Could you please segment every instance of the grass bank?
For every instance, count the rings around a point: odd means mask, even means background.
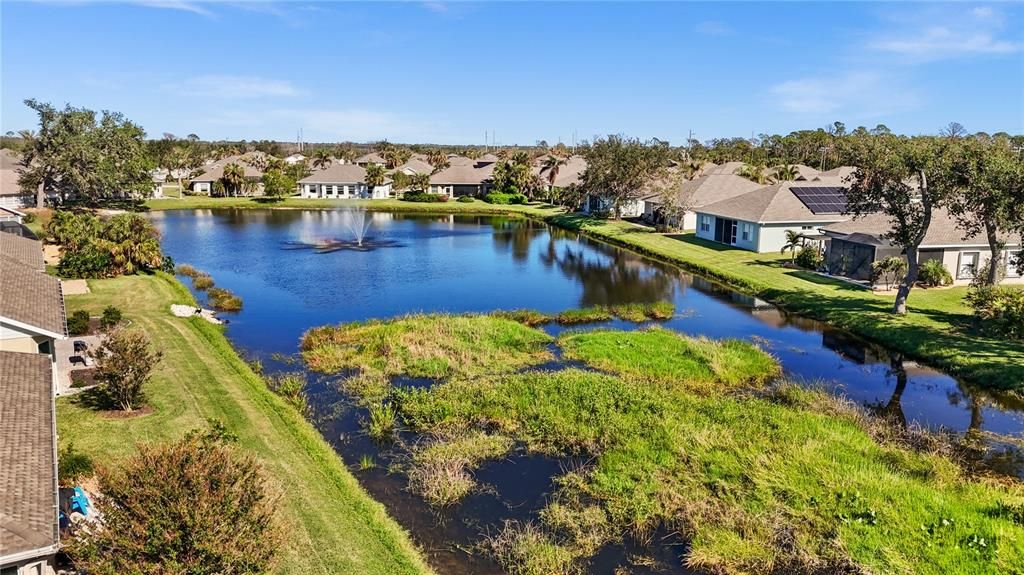
[[[828,322],[947,372],[979,387],[1024,395],[1024,343],[990,337],[976,332],[971,310],[962,302],[967,288],[914,289],[908,303],[910,313],[903,317],[889,313],[894,297],[890,294],[878,294],[808,272],[784,267],[789,258],[780,254],[758,254],[698,239],[691,233],[673,235],[657,233],[648,228],[621,221],[598,220],[574,214],[557,214],[546,218],[547,222],[566,229],[579,231],[596,238],[680,266],[768,300],[793,312]]]
[[[600,370],[516,371],[525,341],[542,340],[542,332],[487,316],[421,316],[374,324],[379,331],[390,322],[400,327],[402,338],[390,340],[389,356],[404,358],[389,371],[395,375],[416,375],[423,359],[454,366],[431,388],[394,388],[387,393],[404,425],[434,439],[413,449],[409,471],[411,487],[435,504],[447,504],[473,489],[471,469],[486,459],[503,456],[514,442],[541,453],[579,455],[584,464],[565,471],[532,524],[508,524],[504,531],[481,543],[515,574],[575,573],[601,546],[631,533],[641,537],[663,527],[681,532],[689,542],[687,564],[716,573],[834,572],[854,573],[991,574],[1018,571],[1024,552],[1024,488],[1018,483],[967,475],[947,454],[949,447],[934,436],[899,431],[826,394],[785,385],[762,388],[779,367],[770,356],[748,342],[695,339],[657,328],[636,332],[601,331],[563,334],[558,341],[567,356]],[[488,351],[467,368],[455,346],[424,353],[419,342],[435,340],[441,326],[460,322],[458,333],[472,332]],[[362,359],[361,324],[331,328],[335,346],[350,328],[347,360],[335,363],[335,369],[361,368]],[[307,338],[306,354],[322,342]]]
[[[536,203],[525,205],[501,205],[491,204],[478,200],[466,203],[451,201],[440,203],[407,202],[395,199],[377,200],[335,199],[306,199],[298,197],[291,197],[278,201],[269,201],[259,198],[238,197],[234,198],[213,198],[205,196],[184,196],[180,198],[150,199],[144,204],[152,210],[195,209],[230,208],[243,209],[333,209],[358,207],[373,211],[383,211],[407,213],[484,215],[514,215],[542,218],[562,212],[562,208],[546,204]]]
[[[285,574],[323,573],[416,574],[430,572],[404,531],[362,489],[320,434],[292,407],[268,390],[263,382],[238,356],[218,327],[196,318],[175,318],[169,313],[170,304],[192,302],[192,295],[171,276],[162,274],[90,281],[91,294],[67,297],[69,309],[85,309],[97,316],[107,304],[121,308],[134,327],[142,328],[165,355],[146,391],[153,413],[131,418],[111,418],[93,409],[86,394],[58,400],[58,430],[62,447],[72,442],[76,450],[89,455],[97,462],[107,464],[131,454],[137,443],[177,439],[190,430],[206,426],[207,417],[218,419],[239,437],[240,446],[256,455],[283,490],[282,511],[288,523],[288,537],[277,572]]]

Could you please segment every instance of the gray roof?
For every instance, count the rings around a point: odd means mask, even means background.
[[[0,255],[0,292],[3,296],[0,300],[0,317],[27,325],[57,336],[67,337],[63,296],[59,279],[39,271],[5,255]]]
[[[0,195],[5,196],[21,196],[23,193],[18,183],[20,163],[21,157],[12,151],[7,149],[0,149]]]
[[[238,164],[243,168],[245,177],[249,179],[259,179],[264,173],[249,165],[245,160],[253,154],[245,154],[226,157],[208,165],[203,173],[191,181],[214,182],[220,180],[224,174],[224,168],[231,163]]]
[[[852,166],[842,166],[830,170],[818,173],[812,180],[821,183],[837,185],[849,185],[851,176],[856,172],[857,168]]]
[[[849,217],[837,214],[815,214],[791,192],[792,188],[817,186],[818,182],[791,182],[787,181],[764,187],[700,207],[699,212],[727,218],[759,223],[804,222],[814,222],[829,223],[849,219]]]
[[[366,168],[355,164],[341,164],[333,161],[327,168],[315,170],[310,175],[298,181],[301,183],[355,184],[365,182],[366,174]]]
[[[20,236],[20,235],[9,233],[0,233],[0,255],[16,261],[37,271],[45,271],[45,265],[43,254],[42,244],[40,241]]]
[[[761,185],[742,177],[730,174],[726,175],[712,174],[698,177],[692,180],[682,181],[677,194],[686,199],[687,203],[697,208],[744,194],[763,187]],[[661,194],[656,194],[647,200],[656,204],[661,203]]]
[[[358,157],[354,161],[354,163],[359,164],[374,163],[381,164],[385,164],[386,162],[382,155],[377,152],[371,152]]]
[[[430,174],[434,172],[434,167],[426,161],[418,158],[414,156],[396,169],[396,170],[406,172],[412,172],[418,174]]]
[[[5,438],[0,444],[0,565],[14,556],[36,557],[51,553],[58,542],[57,505],[58,501],[56,474],[53,391],[50,355],[0,351],[0,437]]]
[[[478,168],[471,164],[457,164],[453,163],[449,167],[435,174],[431,175],[430,182],[433,185],[479,185],[490,178],[493,173],[494,168],[494,164],[486,164]]]
[[[822,230],[832,237],[839,237],[857,243],[873,243],[877,245],[888,244],[880,237],[892,229],[890,217],[883,213],[874,213],[858,218],[823,226]],[[988,245],[983,234],[966,237],[963,231],[957,227],[956,221],[945,208],[935,208],[933,212],[929,229],[920,247],[924,248],[946,246],[973,246],[984,247]],[[1008,246],[1021,246],[1021,237],[1002,231],[997,237]]]
[[[744,162],[733,161],[735,162],[727,162],[720,165],[712,165],[704,170],[705,175],[734,175],[738,170],[744,166]]]
[[[555,177],[554,187],[564,188],[573,185],[579,185],[582,173],[587,169],[587,162],[582,156],[577,155],[566,158],[566,163],[560,167]],[[549,183],[548,176],[548,170],[544,168],[544,163],[550,155],[543,155],[535,160],[535,172],[542,178],[545,183]]]

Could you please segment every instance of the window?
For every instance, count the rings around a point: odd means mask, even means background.
[[[707,215],[701,215],[700,228],[701,232],[710,232],[711,226],[712,217]]]
[[[1006,277],[1011,278],[1016,278],[1021,277],[1016,264],[1019,260],[1018,260],[1024,253],[1022,250],[1009,250],[1007,253],[1007,260]],[[1024,264],[1024,262],[1020,263]]]
[[[979,252],[961,252],[960,257],[957,276],[957,279],[973,279],[976,270],[977,270],[980,254]]]
[[[810,225],[804,225],[800,227],[803,230],[812,230],[814,226]]]
[[[741,236],[744,241],[750,241],[752,233],[752,228],[753,228],[752,224],[744,222],[741,225]]]

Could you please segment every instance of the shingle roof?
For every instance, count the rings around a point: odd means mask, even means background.
[[[369,163],[386,164],[385,160],[382,155],[377,152],[371,152],[358,157],[354,161],[355,164]]]
[[[419,174],[431,174],[434,170],[433,166],[426,161],[412,156],[410,159],[396,169],[404,172],[409,171]]]
[[[204,172],[192,180],[203,182],[208,181],[213,182],[221,179],[224,174],[224,168],[231,163],[238,164],[243,168],[245,177],[253,179],[262,177],[262,172],[251,166],[245,161],[251,154],[245,155],[236,155],[221,159],[208,166]]]
[[[933,212],[929,229],[920,247],[924,248],[944,246],[987,246],[987,241],[981,233],[965,239],[963,231],[958,228],[955,220],[945,208],[935,208]],[[866,236],[878,241],[880,237],[893,229],[889,216],[883,213],[874,213],[858,218],[823,226],[822,230],[834,235],[840,235],[851,241],[856,241],[855,235]],[[1021,238],[1006,232],[1000,232],[997,237],[1008,246],[1017,246],[1021,244]],[[883,239],[880,243],[887,243]],[[867,243],[865,240],[858,243]]]
[[[753,191],[761,187],[761,185],[739,176],[733,175],[706,175],[694,179],[682,182],[678,191],[678,195],[687,199],[687,203],[697,208]],[[661,194],[647,200],[659,204]]]
[[[9,233],[0,233],[0,255],[16,261],[33,269],[40,272],[45,270],[45,264],[43,256],[42,243],[36,240]]]
[[[755,190],[704,206],[697,211],[722,217],[760,223],[775,222],[834,222],[847,219],[849,217],[836,214],[814,214],[791,192],[791,188],[811,185],[811,182],[783,182],[777,184],[761,187]]]
[[[430,183],[434,185],[478,185],[490,178],[493,173],[494,168],[494,164],[487,164],[479,168],[475,167],[471,164],[458,164],[454,164],[435,174],[431,175]]]
[[[851,166],[841,166],[830,170],[821,172],[812,180],[821,183],[825,183],[837,185],[846,185],[850,184],[849,179],[858,168]]]
[[[22,191],[18,183],[18,173],[20,158],[16,153],[6,149],[0,149],[0,195],[7,196],[19,196],[23,195]]]
[[[58,543],[57,500],[53,398],[53,384],[50,355],[0,351],[0,437],[5,438],[0,444],[0,564],[7,557],[50,548]]]
[[[583,156],[568,156],[566,163],[560,167],[555,177],[554,186],[561,188],[580,183],[580,177],[587,167],[587,163]],[[545,155],[535,159],[536,172],[543,180],[546,184],[548,181],[548,170],[544,168],[543,164],[549,156]]]
[[[728,162],[708,168],[705,171],[705,175],[734,175],[738,170],[744,166],[744,162]]]
[[[301,183],[329,183],[352,184],[365,182],[366,173],[366,169],[361,166],[354,164],[341,164],[333,161],[327,168],[315,170],[310,175],[298,181]]]
[[[60,280],[6,256],[0,256],[0,300],[0,317],[31,326],[49,333],[67,337],[63,297]]]

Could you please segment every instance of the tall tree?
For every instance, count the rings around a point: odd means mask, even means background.
[[[271,169],[264,173],[262,177],[262,181],[264,186],[264,193],[269,197],[275,200],[280,200],[296,192],[297,185],[296,180],[282,170],[278,169]]]
[[[35,100],[26,100],[25,104],[38,113],[40,125],[38,133],[24,152],[18,183],[27,192],[36,193],[41,185],[44,191],[57,193],[64,201],[74,194],[93,205],[104,199],[122,195],[133,197],[148,197],[153,189],[150,173],[152,165],[146,153],[143,129],[115,112],[104,111],[99,116],[91,110],[67,106],[62,110]]]
[[[225,188],[230,195],[235,196],[240,194],[244,186],[246,181],[244,168],[240,165],[236,163],[228,163],[223,170],[222,180]]]
[[[851,186],[847,192],[847,209],[855,218],[878,212],[887,215],[891,229],[884,237],[905,251],[908,265],[906,274],[900,283],[892,313],[907,314],[907,298],[917,279],[919,268],[919,247],[928,232],[934,208],[945,200],[953,186],[950,167],[950,141],[926,137],[907,138],[890,135],[851,137],[848,143],[850,153],[858,167]]]
[[[585,194],[606,198],[611,204],[611,210],[616,219],[620,218],[623,204],[637,199],[648,186],[659,179],[665,174],[669,161],[670,151],[667,145],[641,141],[620,135],[610,135],[603,138],[597,138],[583,153],[588,165],[581,176],[580,189]]]
[[[313,153],[312,166],[315,169],[325,169],[331,165],[332,159],[330,151],[324,148],[319,148]]]
[[[1024,225],[1016,211],[1015,198],[1021,198],[1024,193],[1024,160],[1014,152],[1007,138],[975,137],[960,140],[955,145],[952,166],[956,189],[951,195],[948,204],[950,211],[967,238],[984,232],[990,251],[990,257],[984,280],[989,286],[998,283],[1002,248],[999,238],[999,233],[1014,230],[1024,233]]]
[[[556,180],[561,168],[567,164],[567,158],[558,156],[552,154],[547,156],[547,157],[542,164],[542,172],[545,173],[549,189],[553,189]]]
[[[386,179],[385,167],[378,164],[369,164],[366,168],[366,181],[371,197],[374,190],[377,186],[383,185]]]

